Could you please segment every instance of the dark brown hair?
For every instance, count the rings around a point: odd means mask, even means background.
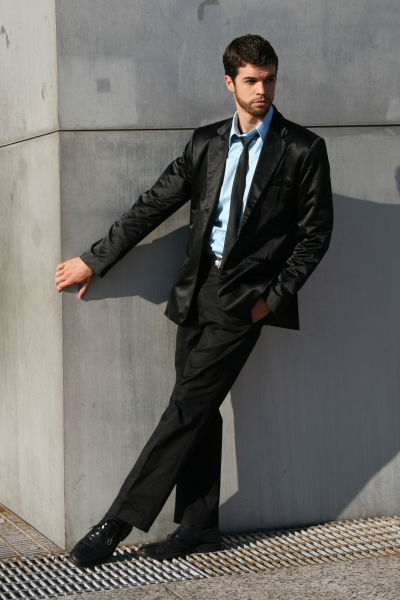
[[[236,78],[239,68],[247,64],[258,66],[262,66],[271,64],[276,66],[276,71],[278,68],[278,57],[271,45],[267,40],[257,35],[247,34],[247,35],[236,38],[229,44],[224,53],[223,58],[223,62],[225,70],[225,74],[229,76],[234,80]]]

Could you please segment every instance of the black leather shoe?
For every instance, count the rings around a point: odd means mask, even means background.
[[[144,557],[160,560],[184,556],[191,553],[216,552],[224,548],[218,528],[212,528],[204,530],[187,525],[181,525],[171,534],[170,534],[163,540],[143,545],[137,549],[137,553]]]
[[[100,564],[111,557],[119,543],[127,537],[131,531],[133,527],[127,523],[120,524],[110,517],[104,517],[101,521],[90,530],[75,546],[70,553],[68,558],[76,567],[91,567]]]

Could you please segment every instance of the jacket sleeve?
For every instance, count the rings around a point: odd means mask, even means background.
[[[317,266],[328,249],[331,237],[333,224],[333,216],[332,195],[329,163],[325,143],[322,138],[317,138],[309,149],[302,165],[300,175],[300,183],[298,193],[298,215],[297,242],[293,252],[284,265],[278,277],[264,294],[264,299],[274,314],[280,316],[292,298],[304,284]]]
[[[131,209],[124,213],[111,227],[105,237],[95,243],[81,255],[81,259],[98,275],[102,277],[136,245],[159,225],[186,203],[190,200],[193,158],[193,134],[182,155],[170,164],[151,188],[140,196]]]

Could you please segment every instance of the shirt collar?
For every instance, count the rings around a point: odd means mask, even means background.
[[[238,112],[236,112],[233,118],[230,135],[230,144],[232,144],[232,139],[235,134],[238,137],[242,137],[245,139],[250,139],[255,135],[256,130],[260,135],[262,142],[264,142],[266,136],[271,123],[275,107],[271,106],[268,112],[262,121],[258,125],[258,126],[246,134],[241,134],[239,128],[239,121]]]

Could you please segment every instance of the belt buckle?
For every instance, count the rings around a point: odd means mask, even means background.
[[[214,257],[213,262],[213,264],[218,270],[221,269],[222,261],[223,260],[217,257]]]

